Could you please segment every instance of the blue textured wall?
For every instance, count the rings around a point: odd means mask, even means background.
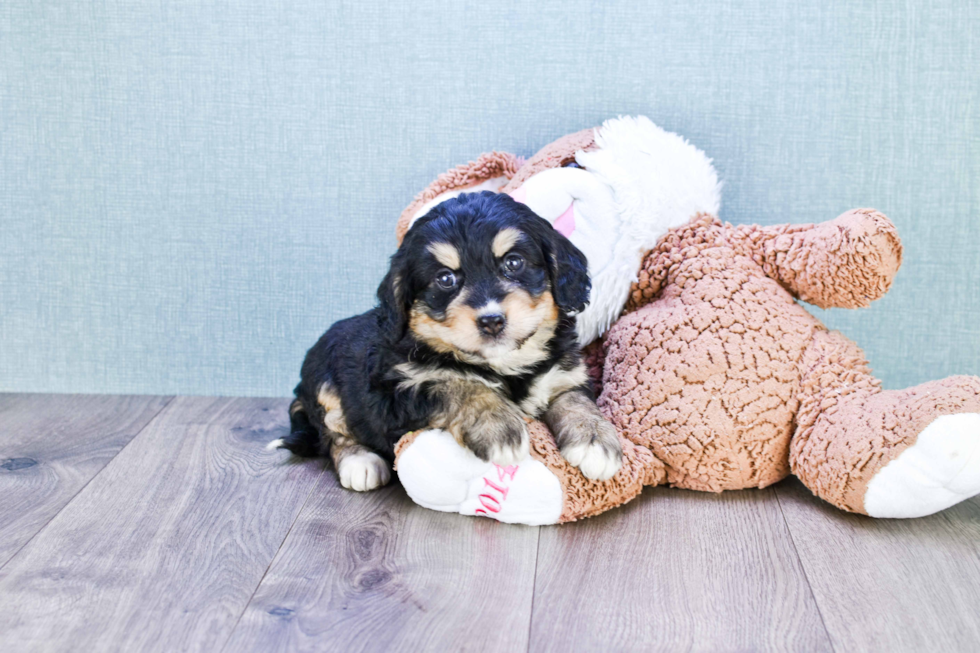
[[[875,206],[892,217],[905,241],[906,261],[891,293],[866,311],[824,313],[826,321],[859,341],[889,388],[954,373],[980,373],[980,9],[975,1],[673,2],[414,2],[399,6],[290,0],[124,3],[111,0],[6,1],[0,13],[0,390],[285,395],[292,389],[304,351],[333,320],[369,307],[393,243],[393,221],[412,196],[440,172],[494,147],[528,155],[555,137],[622,113],[641,113],[689,138],[712,156],[725,182],[722,218],[734,222],[821,221],[854,206]]]

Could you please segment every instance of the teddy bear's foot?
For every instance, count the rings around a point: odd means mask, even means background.
[[[962,413],[941,416],[928,425],[919,435],[915,443],[877,472],[868,484],[864,499],[864,508],[871,517],[906,518],[925,516],[943,510],[980,493],[980,413]]]
[[[980,377],[954,376],[902,390],[881,391],[879,382],[873,378],[858,348],[838,332],[817,333],[804,362],[812,373],[803,379],[800,408],[797,414],[798,427],[790,447],[791,470],[815,494],[842,509],[877,517],[906,518],[930,515],[980,493]]]
[[[467,515],[482,515],[502,522],[538,525],[558,523],[563,507],[563,492],[558,479],[543,463],[529,457],[507,466],[482,461],[469,450],[459,445],[452,435],[445,431],[432,429],[418,433],[410,443],[399,451],[397,462],[398,476],[409,497],[417,504],[430,509]]]

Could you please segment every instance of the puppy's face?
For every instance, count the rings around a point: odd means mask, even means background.
[[[583,309],[588,300],[589,282],[585,256],[547,222],[506,195],[489,193],[465,194],[437,206],[412,227],[392,261],[392,268],[378,293],[395,329],[399,322],[417,338],[439,352],[450,353],[467,362],[492,365],[526,349],[529,354],[540,349],[550,338],[560,318]]]
[[[416,266],[422,281],[429,280],[418,292],[410,310],[409,325],[415,336],[436,350],[489,360],[493,360],[517,348],[541,329],[553,331],[559,314],[551,292],[547,270],[540,249],[529,235],[515,226],[486,224],[464,218],[459,223],[469,225],[472,236],[460,238],[452,230],[434,229]]]

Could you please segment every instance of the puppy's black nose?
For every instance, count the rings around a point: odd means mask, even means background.
[[[477,318],[476,322],[479,329],[484,333],[491,336],[496,336],[503,330],[505,323],[505,319],[503,315],[499,314],[486,314]]]

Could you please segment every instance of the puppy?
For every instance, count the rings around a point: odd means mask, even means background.
[[[540,418],[549,426],[565,459],[589,478],[607,480],[620,469],[622,452],[616,431],[598,411],[577,342],[574,317],[588,302],[590,283],[585,256],[545,220],[505,194],[484,192],[461,195],[438,205],[415,223],[390,261],[390,268],[378,291],[379,306],[364,314],[336,322],[307,353],[291,409],[291,434],[270,444],[304,456],[331,455],[343,486],[357,491],[371,490],[388,482],[395,443],[409,430],[443,428],[481,459],[508,466],[528,454],[529,438],[525,418]]]

